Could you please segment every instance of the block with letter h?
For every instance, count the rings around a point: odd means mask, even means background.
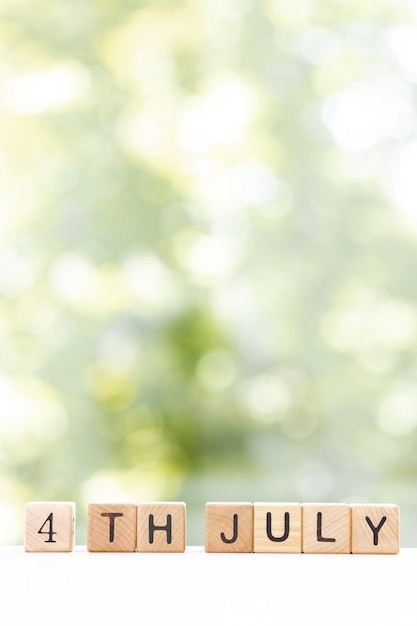
[[[137,552],[184,552],[186,547],[186,510],[185,503],[181,502],[151,502],[147,503],[140,503],[137,507]]]

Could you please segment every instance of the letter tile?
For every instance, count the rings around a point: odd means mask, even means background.
[[[186,506],[184,502],[144,502],[137,505],[137,550],[140,552],[184,552],[186,545]]]
[[[345,504],[303,504],[303,553],[336,553],[345,554],[351,552],[351,509],[349,505]]]
[[[24,550],[27,552],[69,552],[73,550],[74,543],[75,523],[75,502],[29,502],[25,504],[24,513],[25,518],[24,527]]]
[[[302,508],[301,504],[293,503],[254,503],[254,552],[259,553],[301,553],[302,545]]]
[[[206,552],[243,552],[248,553],[253,551],[253,530],[254,528],[253,517],[254,506],[250,503],[240,503],[206,503],[206,512],[205,545]]]
[[[352,507],[352,552],[355,554],[398,554],[400,547],[399,510],[398,505],[388,504],[354,504]]]
[[[91,552],[134,552],[136,548],[136,505],[132,504],[108,504],[92,503],[88,507],[87,549]]]

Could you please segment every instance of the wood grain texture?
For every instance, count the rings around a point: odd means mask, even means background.
[[[88,508],[87,549],[91,552],[134,552],[136,548],[136,505],[132,504],[91,503]]]
[[[331,553],[346,554],[351,552],[351,509],[349,505],[345,504],[317,504],[303,504],[303,553]]]
[[[207,503],[205,510],[205,518],[206,522],[205,531],[205,548],[206,552],[234,552],[247,553],[253,551],[253,535],[254,525],[253,520],[254,508],[252,503]]]
[[[69,552],[73,550],[74,543],[75,523],[75,502],[29,502],[25,504],[24,513],[24,550],[27,552]]]
[[[398,554],[400,547],[400,535],[399,506],[391,504],[352,504],[352,552],[355,554]]]
[[[302,547],[302,508],[301,504],[293,503],[258,503],[254,502],[254,552],[259,553],[301,553]]]
[[[144,502],[137,505],[137,550],[140,552],[184,552],[186,547],[186,506],[184,502]]]

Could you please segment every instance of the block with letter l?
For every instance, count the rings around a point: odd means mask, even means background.
[[[326,553],[347,554],[351,552],[351,507],[346,504],[312,503],[302,504],[303,516],[303,553]]]
[[[184,552],[186,547],[186,506],[184,502],[142,502],[137,505],[137,552]]]

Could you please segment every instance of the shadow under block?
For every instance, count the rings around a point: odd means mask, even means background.
[[[75,522],[75,503],[71,502],[29,502],[25,504],[24,513],[24,550],[27,552],[72,552],[74,544]]]
[[[391,504],[353,504],[352,507],[352,553],[357,554],[397,554],[400,548],[399,507]]]
[[[254,507],[252,503],[207,503],[205,510],[205,548],[206,552],[217,552],[248,553],[253,551]]]
[[[331,553],[346,554],[351,552],[351,507],[346,504],[303,504],[303,553]]]
[[[136,505],[132,504],[103,504],[95,503],[89,505],[88,510],[87,550],[91,552],[134,552],[136,548]]]
[[[186,547],[186,505],[182,502],[144,502],[137,505],[137,548],[138,552],[184,552]]]
[[[293,503],[254,503],[254,552],[259,553],[301,553],[302,549],[302,508],[301,504]]]

